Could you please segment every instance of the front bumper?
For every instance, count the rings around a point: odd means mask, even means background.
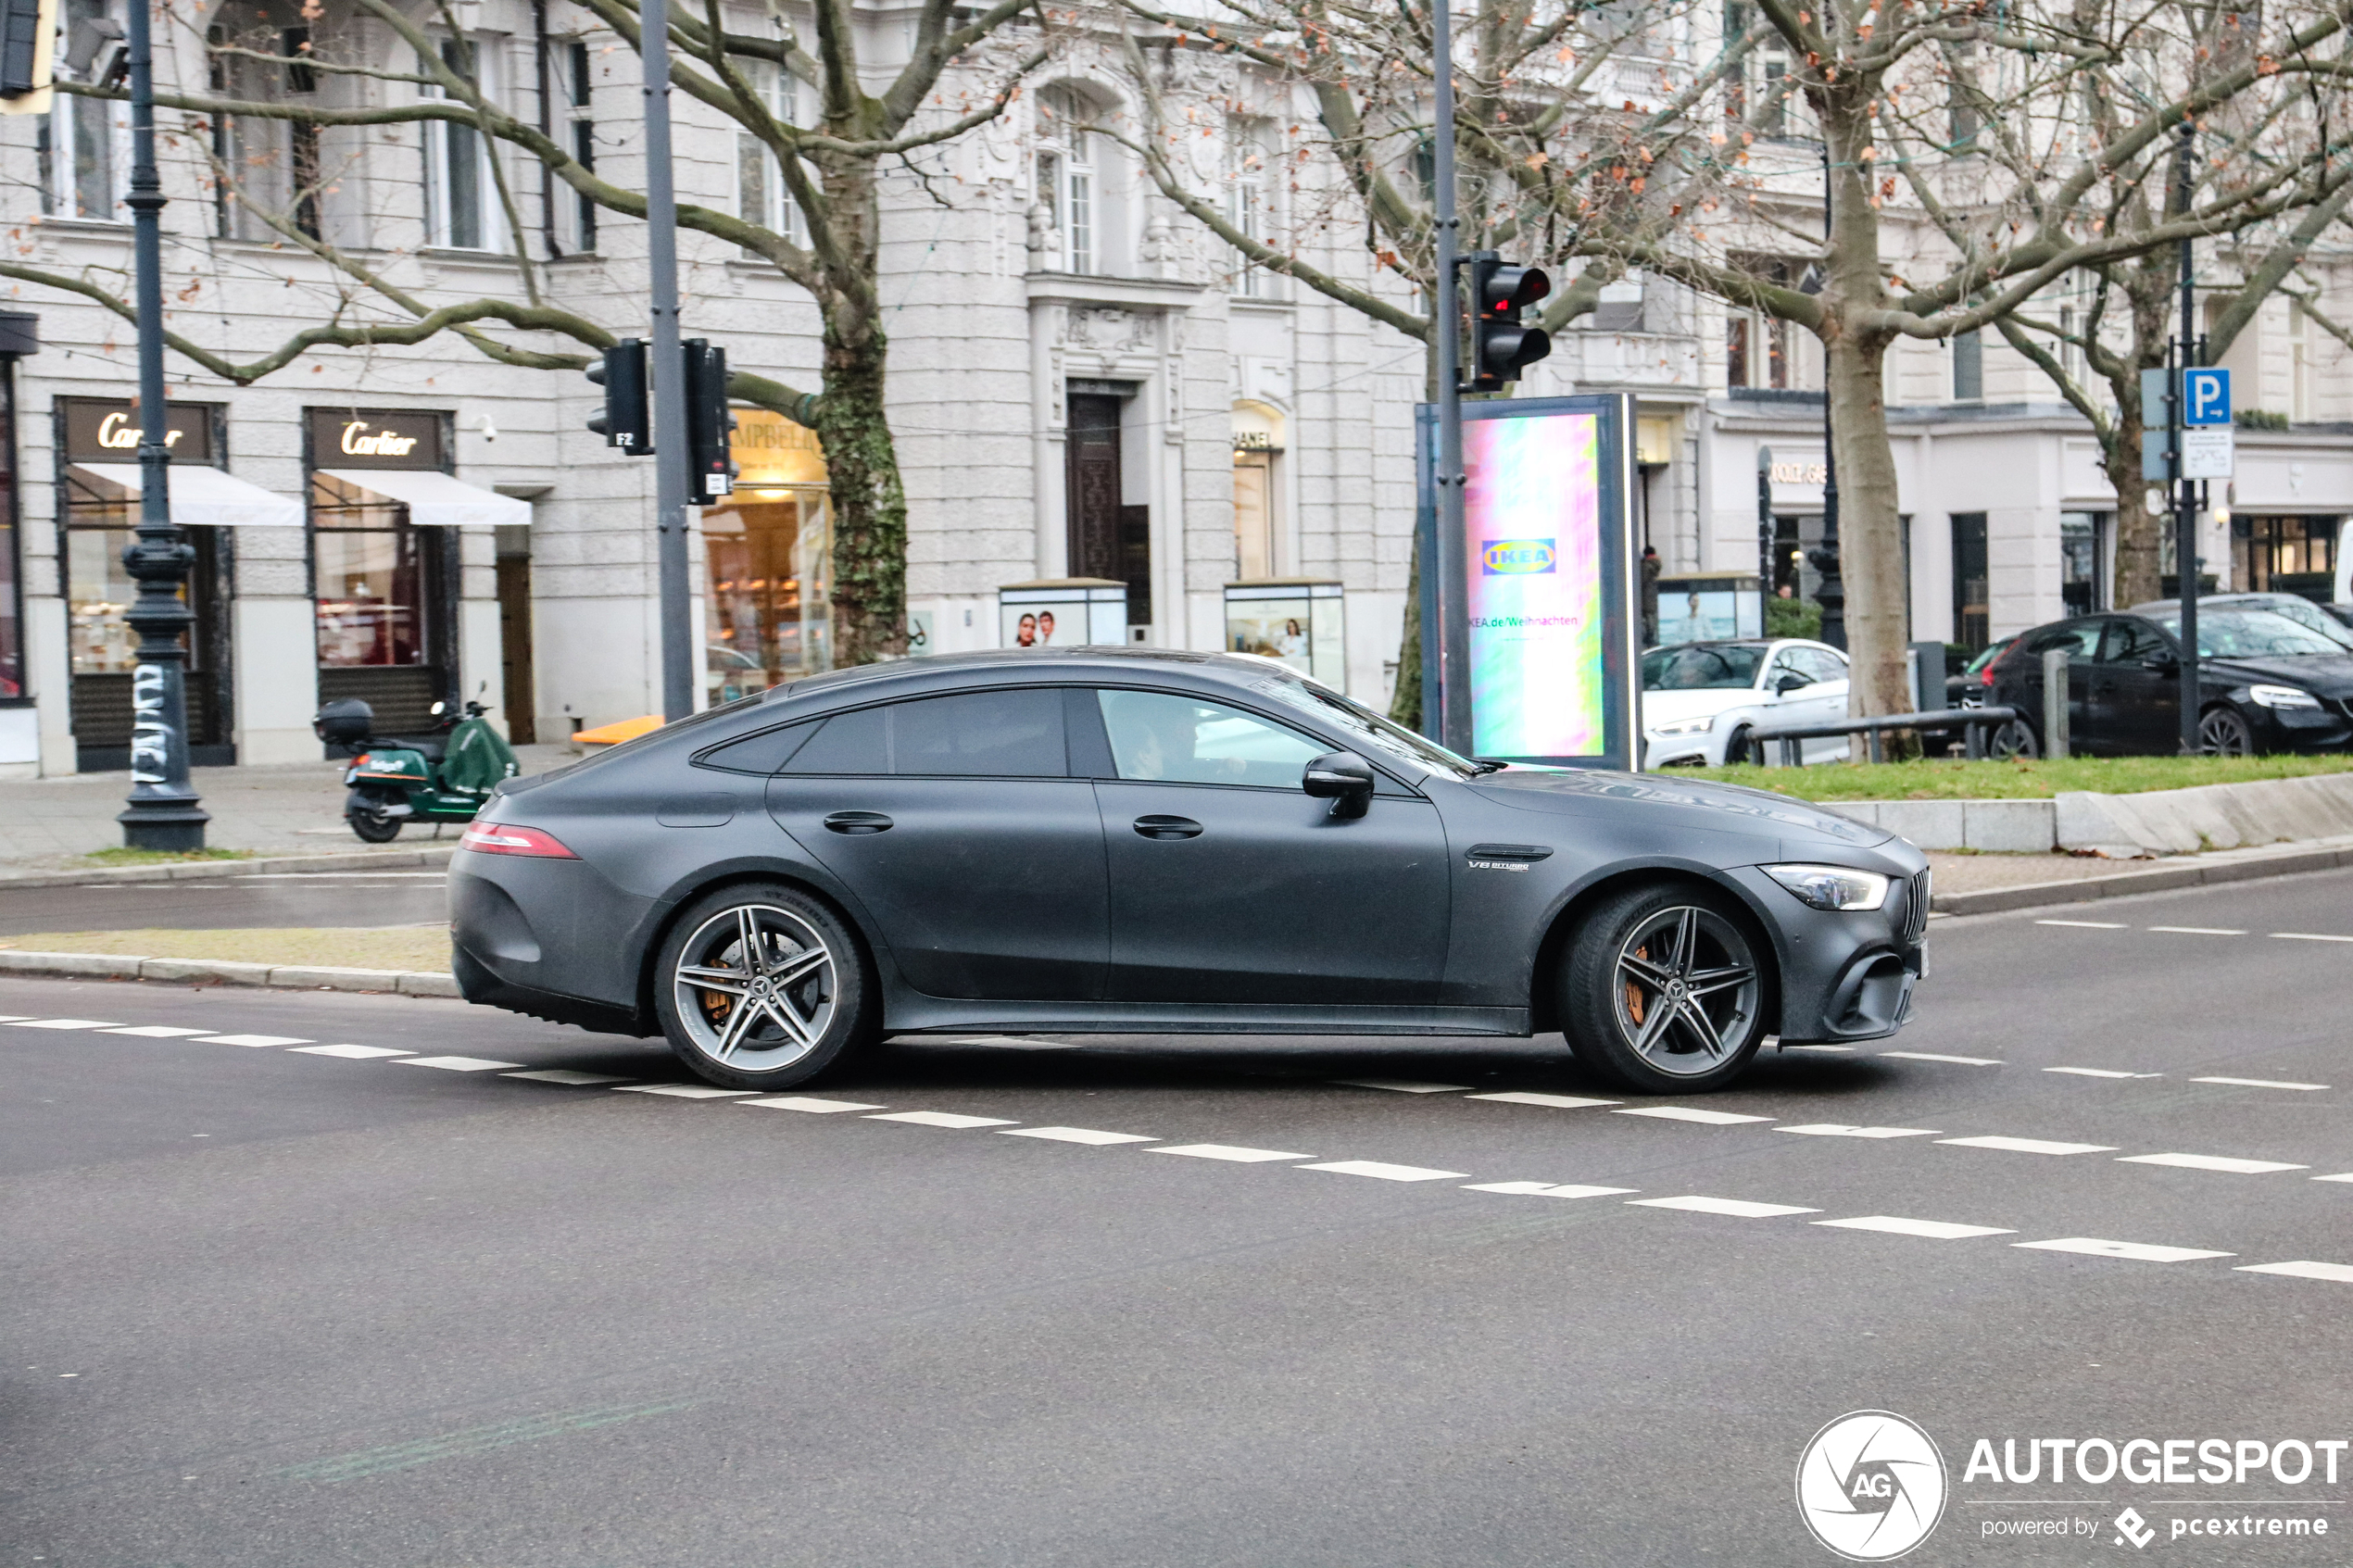
[[[1784,1043],[1852,1042],[1893,1035],[1909,1017],[1915,986],[1927,970],[1924,873],[1900,877],[1881,910],[1829,911],[1812,909],[1754,866],[1730,872],[1770,922],[1780,964],[1780,1013],[1777,1033]]]

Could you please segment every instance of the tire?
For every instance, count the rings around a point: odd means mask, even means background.
[[[1751,727],[1744,724],[1735,728],[1727,739],[1724,753],[1725,764],[1746,763],[1760,759],[1751,758],[1750,753],[1753,743]]]
[[[356,835],[364,842],[376,844],[390,843],[398,836],[404,824],[404,819],[372,811],[354,811],[346,814],[346,820]]]
[[[1638,1093],[1689,1093],[1720,1089],[1741,1074],[1763,1039],[1776,990],[1767,944],[1729,897],[1685,883],[1637,887],[1611,897],[1590,914],[1575,936],[1561,976],[1560,1014],[1570,1048],[1585,1065],[1618,1088]],[[1685,993],[1695,975],[1703,988],[1695,997]]]
[[[780,1089],[810,1081],[834,1063],[845,1050],[864,1044],[879,1033],[879,988],[857,937],[829,908],[797,889],[776,884],[744,884],[724,888],[695,900],[678,918],[658,952],[653,984],[657,1014],[673,1052],[695,1075],[726,1087]]]
[[[1989,738],[1987,748],[1989,757],[1998,759],[2032,759],[2040,756],[2039,741],[2033,730],[2024,721],[2013,719],[1996,727]]]
[[[2254,756],[2255,745],[2251,728],[2244,717],[2233,709],[2225,705],[2208,709],[2201,717],[2198,730],[2199,754],[2230,757]]]

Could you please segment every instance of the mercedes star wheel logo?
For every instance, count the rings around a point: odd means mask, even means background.
[[[1936,1526],[1947,1500],[1947,1473],[1940,1453],[1925,1431],[1902,1415],[1866,1410],[1837,1418],[1816,1434],[1802,1453],[1796,1478],[1796,1501],[1808,1528],[1823,1546],[1848,1561],[1876,1562],[1898,1558],[1923,1541]]]

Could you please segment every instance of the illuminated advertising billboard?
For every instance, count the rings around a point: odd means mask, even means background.
[[[1637,709],[1633,683],[1639,619],[1627,507],[1629,420],[1626,398],[1612,395],[1474,403],[1464,408],[1465,485],[1462,533],[1447,544],[1451,611],[1441,617],[1445,636],[1460,639],[1458,668],[1467,686],[1469,746],[1479,759],[1631,768]],[[1426,410],[1425,432],[1435,437],[1435,418]]]

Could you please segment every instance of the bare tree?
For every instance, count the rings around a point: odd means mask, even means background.
[[[833,604],[837,659],[850,664],[905,652],[906,502],[885,401],[888,343],[877,283],[884,177],[894,168],[923,175],[912,156],[973,132],[1003,114],[1051,46],[1035,0],[996,0],[983,7],[925,0],[909,20],[905,60],[877,91],[852,0],[814,0],[812,36],[805,41],[776,6],[769,35],[731,31],[720,0],[704,0],[699,17],[678,6],[668,11],[675,89],[722,117],[760,148],[783,188],[782,220],[681,201],[677,223],[770,262],[814,301],[823,329],[822,386],[813,392],[736,371],[729,393],[814,430],[824,450],[835,518]],[[425,6],[360,0],[334,17],[307,0],[300,17],[312,24],[295,61],[272,40],[220,30],[204,42],[213,68],[208,91],[158,93],[158,106],[186,112],[179,134],[205,149],[223,197],[279,239],[328,263],[342,285],[323,321],[304,326],[261,357],[239,362],[173,333],[171,346],[212,373],[240,384],[264,378],[311,349],[417,344],[447,330],[498,363],[546,369],[585,366],[588,355],[512,342],[492,330],[499,326],[600,350],[615,339],[605,325],[549,299],[502,158],[487,161],[516,261],[522,296],[435,304],[396,282],[381,253],[338,243],[319,215],[341,171],[328,166],[322,138],[439,127],[515,148],[589,207],[642,220],[645,193],[610,181],[508,94],[488,86],[446,0]],[[123,279],[69,275],[6,260],[0,274],[80,295],[131,319]],[[323,94],[237,94],[257,65],[348,83],[333,106]],[[584,12],[634,52],[642,35],[635,0],[576,0]],[[238,157],[233,130],[284,125],[299,138],[258,160]],[[781,108],[776,84],[788,78],[813,87],[815,111],[804,125]],[[121,97],[116,90],[61,82],[82,97]],[[414,59],[413,70],[382,63],[394,55]]]

